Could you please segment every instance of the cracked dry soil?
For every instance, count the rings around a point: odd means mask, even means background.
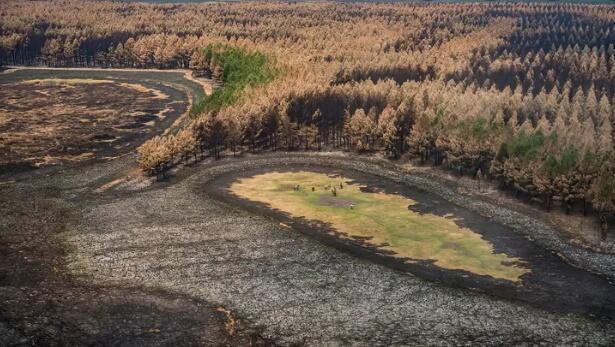
[[[61,186],[59,198],[71,204],[76,216],[60,235],[66,248],[66,269],[75,282],[93,289],[97,299],[102,293],[113,300],[115,291],[130,291],[160,300],[158,315],[126,306],[125,316],[107,316],[110,322],[127,319],[134,328],[141,324],[140,314],[156,317],[163,322],[157,325],[181,343],[189,341],[204,344],[214,344],[224,340],[222,320],[211,319],[210,326],[199,321],[207,313],[215,315],[218,306],[231,311],[242,323],[237,333],[245,339],[228,343],[241,345],[255,339],[262,343],[317,345],[434,345],[453,344],[502,345],[529,344],[606,346],[615,344],[615,329],[611,321],[597,319],[584,315],[546,310],[523,303],[496,298],[470,290],[452,288],[400,272],[327,246],[276,221],[212,199],[205,194],[203,187],[215,177],[234,171],[263,166],[279,166],[293,161],[318,165],[348,165],[345,160],[314,155],[268,155],[201,163],[184,171],[168,182],[142,188],[121,185],[102,193],[94,193],[96,188],[117,177],[123,159],[50,180],[44,179],[44,185]],[[82,319],[102,321],[92,310],[112,311],[106,301],[98,299],[83,306],[75,305]],[[122,335],[112,335],[115,341],[134,343],[135,333]],[[58,312],[66,322],[74,322],[69,312]],[[175,322],[173,313],[188,319],[180,323]],[[174,304],[167,308],[158,292]],[[5,320],[4,329],[14,327],[15,323]],[[104,342],[107,335],[100,334],[95,341]],[[195,331],[210,337],[198,340]],[[157,339],[160,345],[173,340]],[[32,321],[24,317],[26,327]]]
[[[62,235],[71,224],[79,222],[81,192],[86,192],[91,183],[121,167],[116,164],[103,166],[103,170],[93,169],[70,170],[69,174],[46,175],[45,170],[21,175],[22,181],[14,184],[4,183],[0,188],[0,298],[0,346],[83,346],[115,345],[136,346],[176,346],[268,345],[268,342],[259,337],[258,332],[244,327],[231,311],[195,297],[144,286],[138,283],[116,285],[100,283],[96,284],[76,277],[67,271],[66,256],[75,251],[73,245],[66,243]]]

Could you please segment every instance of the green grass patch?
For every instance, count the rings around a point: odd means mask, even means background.
[[[515,136],[511,141],[502,144],[498,150],[496,157],[497,160],[502,161],[511,157],[530,160],[536,158],[540,150],[545,143],[546,137],[539,131],[535,133],[529,134],[522,131]]]
[[[223,67],[223,72],[221,78],[222,82],[222,86],[209,95],[195,103],[191,111],[191,115],[197,115],[207,111],[215,111],[236,101],[247,86],[256,86],[265,84],[271,81],[276,77],[278,73],[266,55],[260,52],[250,52],[243,48],[219,44],[209,45],[204,49],[206,59],[211,65],[217,65]]]
[[[384,250],[393,251],[396,257],[433,261],[435,265],[448,269],[457,269],[516,282],[530,270],[514,266],[520,260],[501,253],[495,254],[493,246],[478,234],[467,228],[459,227],[452,216],[442,216],[426,213],[417,213],[407,208],[418,203],[401,195],[381,192],[370,193],[361,191],[361,185],[354,183],[343,177],[337,177],[315,172],[272,172],[238,180],[231,185],[230,191],[238,196],[249,200],[268,204],[272,208],[288,213],[292,216],[325,222],[345,235],[366,238],[368,243]],[[335,187],[336,195],[331,191]]]

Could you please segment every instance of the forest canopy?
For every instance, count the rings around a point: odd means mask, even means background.
[[[488,175],[506,187],[543,204],[548,210],[555,203],[569,211],[578,208],[597,211],[604,222],[615,213],[615,148],[613,140],[615,121],[615,6],[566,3],[505,3],[501,2],[414,4],[382,3],[270,3],[148,4],[79,0],[25,2],[4,0],[0,5],[0,61],[4,64],[154,68],[189,68],[221,80],[221,87],[195,107],[193,122],[174,135],[155,138],[140,147],[140,163],[144,171],[161,176],[173,164],[207,152],[216,157],[222,152],[335,148],[359,152],[379,152],[391,158],[408,158],[470,175]]]

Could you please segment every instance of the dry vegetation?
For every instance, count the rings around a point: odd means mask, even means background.
[[[168,102],[167,97],[159,91],[142,86],[105,80],[71,79],[66,80],[47,79],[25,81],[21,83],[3,84],[0,91],[0,166],[20,163],[37,166],[46,163],[69,160],[79,160],[94,157],[99,146],[121,144],[121,139],[148,128],[165,116],[164,112],[160,112],[160,103]]]
[[[472,175],[488,175],[549,208],[556,201],[570,211],[577,204],[598,210],[605,233],[609,216],[615,212],[615,166],[613,136],[615,81],[615,6],[604,5],[496,3],[417,5],[388,4],[282,3],[155,5],[79,1],[3,2],[0,6],[1,60],[7,63],[43,62],[50,65],[154,67],[190,67],[230,82],[237,71],[252,71],[240,78],[240,87],[227,101],[203,108],[192,124],[172,137],[155,138],[139,149],[142,169],[161,175],[176,161],[208,150],[217,157],[221,148],[258,150],[336,147],[358,151],[381,151],[392,158],[407,156]],[[254,51],[266,55],[266,63],[244,70],[242,65]],[[223,51],[242,46],[239,58],[231,61]],[[250,78],[269,68],[276,70],[275,78]],[[222,51],[212,55],[211,45],[222,44]]]

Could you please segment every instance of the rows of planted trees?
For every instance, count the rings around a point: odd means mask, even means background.
[[[201,157],[206,149],[214,156],[218,156],[222,148],[236,151],[239,146],[251,151],[262,149],[280,150],[336,148],[358,152],[381,151],[394,158],[406,155],[421,161],[470,175],[483,174],[496,179],[509,188],[542,204],[548,209],[556,202],[568,211],[576,207],[586,213],[591,207],[606,214],[613,210],[615,187],[613,141],[613,110],[607,98],[592,107],[591,98],[584,98],[579,106],[569,100],[571,96],[565,92],[534,96],[506,91],[477,89],[458,84],[436,81],[427,83],[408,82],[398,86],[392,79],[375,83],[368,81],[353,85],[333,86],[292,96],[280,94],[273,103],[266,102],[249,105],[235,105],[199,118],[174,139],[178,143],[169,147],[170,138],[157,138],[147,145],[157,143],[160,150],[147,149],[142,154],[143,160],[150,157],[144,153],[157,153],[175,149],[162,161],[143,163],[143,169],[153,169],[160,175],[171,161]],[[578,113],[579,108],[589,112]]]
[[[156,137],[139,148],[140,164],[145,171],[162,177],[174,163],[240,151],[340,149],[359,152],[381,152],[392,158],[408,157],[465,174],[487,176],[545,207],[598,213],[605,228],[615,212],[615,147],[613,143],[615,80],[615,6],[599,5],[500,3],[411,5],[398,4],[274,3],[155,5],[69,0],[61,3],[8,1],[0,5],[0,60],[8,64],[37,62],[52,65],[88,65],[142,67],[189,67],[222,80],[222,87],[193,108],[193,121],[174,136]],[[89,8],[87,14],[77,8]]]

